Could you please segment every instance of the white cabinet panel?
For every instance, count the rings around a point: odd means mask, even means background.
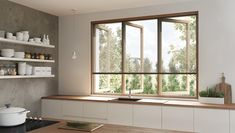
[[[143,105],[133,105],[133,126],[139,127],[143,127],[152,128],[161,129],[161,106],[157,106]]]
[[[215,109],[206,109],[196,108],[195,111],[194,115],[195,131],[201,133],[229,133],[229,110]],[[232,131],[231,133],[233,133]]]
[[[109,103],[108,106],[108,123],[111,124],[126,125],[131,126],[132,124],[132,105],[130,104],[123,104]]]
[[[61,111],[62,107],[61,105],[62,101],[58,100],[54,100],[42,99],[42,112],[41,110],[42,114],[42,117],[47,118],[51,118],[60,119],[61,117],[61,113],[62,113]]]
[[[64,100],[63,102],[62,100],[62,113],[64,118],[75,117],[79,117],[83,116],[83,102],[77,101],[68,101]]]
[[[162,128],[165,129],[171,130],[184,131],[193,132],[194,128],[193,129],[194,123],[193,125],[194,120],[193,117],[194,113],[194,109],[193,108],[177,107],[163,106],[162,109]]]
[[[235,133],[235,110],[230,110],[230,133]]]
[[[102,119],[107,119],[107,103],[95,102],[84,102],[84,111],[83,116],[87,118]]]

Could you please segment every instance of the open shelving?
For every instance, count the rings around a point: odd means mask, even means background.
[[[17,75],[13,76],[0,76],[0,79],[18,79],[31,78],[52,78],[56,76],[54,75]]]
[[[27,42],[21,41],[8,39],[2,38],[0,38],[0,42],[3,42],[13,44],[22,45],[31,46],[40,47],[51,48],[55,48],[55,46],[53,45],[42,44]]]
[[[55,60],[47,60],[33,59],[18,58],[1,57],[0,56],[0,61],[9,61],[24,62],[32,62],[47,63],[55,63]]]

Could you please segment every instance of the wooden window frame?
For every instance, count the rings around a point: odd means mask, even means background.
[[[157,97],[176,98],[181,98],[198,99],[199,71],[199,59],[198,55],[199,51],[199,43],[198,39],[199,39],[198,35],[199,19],[199,15],[198,11],[194,11],[192,12],[184,12],[180,13],[168,14],[149,16],[146,16],[129,18],[125,18],[109,20],[93,21],[91,23],[91,85],[92,89],[91,90],[91,94],[106,95],[126,95],[125,92],[125,75],[128,74],[140,74],[138,75],[151,74],[159,75],[166,74],[178,74],[185,75],[183,74],[189,75],[193,74],[196,75],[196,92],[195,96],[178,96],[160,95],[159,88],[159,80],[161,80],[162,79],[157,79],[158,85],[158,91],[156,95],[145,94],[141,94],[137,96]],[[162,26],[162,22],[159,22],[160,21],[172,21],[182,23],[186,23],[185,21],[181,21],[170,19],[167,18],[171,17],[182,17],[184,16],[195,16],[196,18],[196,67],[196,72],[174,73],[170,72],[166,73],[158,70],[157,72],[133,72],[135,73],[130,72],[126,72],[124,71],[125,65],[124,60],[125,62],[125,57],[124,53],[126,53],[125,49],[126,43],[125,45],[126,39],[125,37],[126,33],[126,24],[133,24],[128,22],[131,21],[138,21],[143,20],[158,19],[158,25],[158,30],[161,30]],[[95,39],[96,41],[95,34],[96,28],[95,28],[97,24],[107,24],[109,23],[121,23],[122,25],[122,41],[121,39],[122,47],[122,57],[121,72],[118,73],[114,72],[108,72],[110,73],[104,72],[95,72],[95,59],[97,58],[94,58],[96,54],[95,51]],[[95,93],[94,89],[95,77],[93,76],[97,74],[118,74],[122,75],[122,94],[113,94]],[[158,31],[158,60],[158,68],[160,68],[161,64],[160,65],[159,59],[161,59],[162,53],[160,49],[162,48],[161,44],[162,38],[161,31],[160,32]],[[158,78],[162,77],[158,76]]]

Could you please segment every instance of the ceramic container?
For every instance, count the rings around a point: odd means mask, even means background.
[[[23,35],[23,41],[27,42],[29,39],[29,31],[22,31]]]
[[[0,108],[0,126],[6,126],[4,127],[15,126],[20,125],[24,123],[25,123],[26,119],[27,113],[31,112],[23,108],[15,107],[11,107],[10,104],[6,104],[5,107]]]
[[[13,35],[13,33],[7,32],[6,35],[7,40],[8,39],[12,39]]]
[[[26,73],[26,62],[19,62],[18,65],[18,74],[21,75],[25,75]]]
[[[16,35],[16,40],[21,41],[23,41],[23,33],[21,32],[17,32]]]

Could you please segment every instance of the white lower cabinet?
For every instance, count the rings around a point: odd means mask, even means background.
[[[112,103],[108,103],[108,123],[111,124],[125,125],[130,126],[132,125],[132,105],[130,104],[126,104]]]
[[[153,105],[155,106],[145,105],[133,105],[133,126],[139,127],[143,127],[152,128],[161,129],[161,106],[157,106]]]
[[[194,130],[193,125],[194,127],[194,121],[193,117],[194,113],[194,108],[178,107],[167,106],[163,106],[162,109],[162,128],[165,129],[171,130],[182,131],[193,132]]]
[[[235,133],[235,110],[230,110],[230,133]]]
[[[42,99],[41,104],[42,108],[41,113],[42,117],[47,118],[61,119],[62,117],[62,101],[58,100],[52,100]]]
[[[107,103],[97,102],[84,102],[84,110],[83,117],[87,118],[102,119],[107,119]]]
[[[64,119],[74,120],[78,120],[78,117],[82,117],[83,115],[83,102],[77,101],[71,101],[66,100],[62,101],[62,114]]]
[[[195,132],[202,133],[229,133],[229,120],[229,110],[219,109],[208,109],[196,108],[194,114]],[[234,133],[235,132],[230,132],[230,133]]]

